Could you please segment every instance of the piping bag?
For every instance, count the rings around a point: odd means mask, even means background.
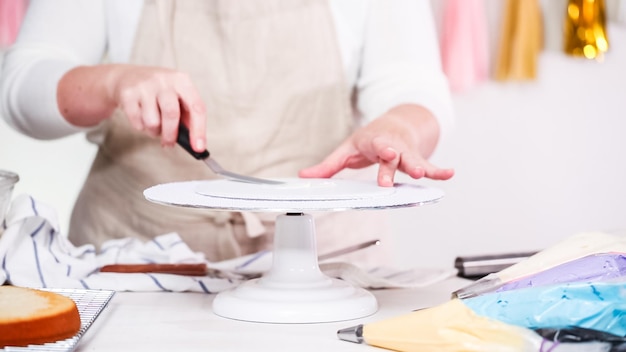
[[[572,283],[491,293],[467,299],[454,298],[443,304],[409,313],[398,317],[340,330],[337,336],[343,340],[367,344],[398,351],[603,351],[610,351],[611,342],[594,341],[574,343],[564,343],[545,339],[532,330],[560,327],[579,327],[617,336],[626,336],[626,280],[588,284],[590,283]]]
[[[466,306],[458,299],[454,299],[446,303],[389,319],[345,329],[338,330],[338,337],[343,340],[352,342],[361,343],[397,351],[439,351],[443,352],[462,351],[537,351],[543,340],[532,331],[506,324],[490,318],[479,316]]]
[[[340,339],[401,351],[438,350],[443,351],[615,351],[612,345],[616,341],[602,340],[602,336],[626,337],[626,239],[622,236],[600,233],[584,233],[572,237],[525,260],[499,272],[485,277],[482,285],[470,285],[466,291],[473,294],[455,295],[449,302],[390,319],[340,330],[338,334]],[[556,331],[573,335],[582,331],[596,332],[596,340],[581,339],[576,343],[546,339],[537,332]]]
[[[495,273],[486,276],[465,287],[453,292],[453,297],[462,298],[468,298],[495,291],[511,282],[526,279],[531,280],[532,276],[570,262],[594,255],[626,254],[626,236],[599,232],[588,232],[578,234],[564,240],[514,265]],[[570,282],[584,280],[584,278],[579,278],[574,271],[570,276],[558,278],[557,280]],[[624,268],[617,270],[623,273]],[[590,274],[590,279],[595,275]]]
[[[591,255],[562,264],[548,270],[502,284],[495,292],[499,292],[523,288],[535,287],[562,283],[581,282],[600,282],[622,277],[626,277],[626,253],[604,253]]]

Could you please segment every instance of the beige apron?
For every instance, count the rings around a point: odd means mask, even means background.
[[[318,163],[351,133],[354,123],[350,108],[349,90],[345,84],[332,20],[326,0],[183,0],[146,0],[137,32],[131,64],[171,67],[189,74],[207,106],[207,143],[209,151],[224,167],[240,173],[264,177],[296,177],[298,169]],[[271,245],[274,214],[244,214],[158,205],[146,201],[142,193],[146,187],[168,182],[217,178],[205,165],[195,160],[180,148],[162,148],[159,141],[132,129],[124,116],[118,112],[103,127],[103,137],[96,158],[75,206],[71,221],[70,237],[76,244],[89,243],[100,244],[107,239],[132,236],[147,240],[164,233],[177,232],[195,250],[204,252],[209,260],[217,261],[253,252]],[[336,215],[320,217],[330,219],[328,241],[320,239],[320,251],[379,236],[376,229],[370,234],[334,227]],[[267,235],[260,236],[259,224],[264,225]],[[324,236],[318,229],[318,237]]]

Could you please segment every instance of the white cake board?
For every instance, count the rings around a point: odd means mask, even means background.
[[[280,323],[318,323],[355,319],[374,314],[378,308],[375,297],[368,291],[323,274],[318,266],[313,216],[304,213],[312,211],[331,211],[381,209],[417,206],[436,202],[443,197],[443,192],[438,189],[409,184],[398,184],[391,188],[378,187],[375,182],[329,179],[284,179],[284,185],[260,185],[227,180],[195,181],[171,183],[154,186],[144,191],[144,196],[150,201],[168,205],[234,211],[256,211],[284,213],[277,215],[272,268],[261,278],[248,281],[231,290],[219,293],[213,303],[213,313],[227,318],[255,322]]]

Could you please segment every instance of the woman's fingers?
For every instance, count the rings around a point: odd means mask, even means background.
[[[393,145],[393,143],[386,138],[380,136],[372,139],[370,143],[372,147],[363,146],[360,148],[366,157],[373,163],[378,162],[379,166],[377,178],[377,182],[379,186],[386,187],[394,186],[394,177],[400,163],[400,147]]]
[[[352,154],[348,144],[344,142],[321,162],[317,164],[299,171],[299,177],[308,178],[327,178],[331,177],[344,168],[347,167],[346,165]]]
[[[397,156],[391,160],[383,160],[382,157],[379,161],[379,167],[377,179],[378,185],[384,187],[390,187],[394,185],[394,177],[399,165],[400,157],[398,154]]]
[[[383,187],[389,187],[394,185],[394,177],[400,163],[400,158],[401,154],[399,153],[397,148],[392,146],[382,139],[377,138],[372,141],[379,165],[377,180],[378,184]]]
[[[401,161],[399,165],[398,170],[405,173],[415,179],[425,177],[436,180],[446,180],[450,178],[454,175],[454,169],[443,169],[434,165],[416,153],[408,153],[402,153],[401,157]]]
[[[405,173],[415,180],[425,177],[437,180],[447,180],[454,175],[454,169],[442,169],[432,164],[416,152],[411,151],[399,144],[393,146],[383,140],[371,140],[371,148],[365,148],[363,144],[359,150],[350,143],[344,143],[318,164],[299,171],[299,176],[306,178],[324,178],[331,177],[345,168],[363,168],[375,163],[379,164],[378,168],[377,183],[383,187],[393,186],[396,173],[399,171]]]
[[[191,146],[198,152],[204,151],[206,147],[206,109],[199,94],[189,76],[183,73],[168,69],[149,67],[125,66],[125,71],[116,85],[118,104],[127,116],[131,125],[138,130],[143,131],[152,136],[161,137],[161,143],[165,146],[171,146],[176,143],[178,127],[181,119],[189,129]]]
[[[140,131],[144,131],[144,126],[141,108],[137,93],[131,89],[127,89],[120,94],[120,100],[119,105],[121,109],[127,117],[132,127]]]
[[[142,120],[144,127],[144,131],[150,135],[155,137],[161,135],[161,116],[157,104],[157,98],[151,94],[142,96],[140,103],[142,115]]]
[[[206,108],[198,92],[188,76],[183,74],[179,74],[176,89],[178,95],[181,108],[181,117],[183,121],[189,129],[191,146],[197,152],[203,152],[206,148]]]
[[[157,98],[160,116],[161,126],[161,141],[164,146],[172,146],[176,143],[178,126],[181,115],[179,100],[179,96],[172,91],[164,91],[159,94]]]

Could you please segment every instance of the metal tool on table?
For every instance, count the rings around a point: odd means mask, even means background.
[[[380,244],[380,240],[376,239],[361,243],[347,247],[337,250],[324,254],[318,256],[318,260],[321,261],[332,258],[342,255],[354,252],[372,246],[376,246]]]
[[[458,276],[461,277],[473,279],[479,278],[492,273],[498,272],[504,269],[524,260],[537,253],[536,250],[532,252],[523,252],[507,253],[490,255],[462,256],[456,257],[454,265],[457,270],[458,268]]]
[[[177,143],[182,147],[196,159],[204,161],[214,173],[218,174],[232,180],[250,183],[267,184],[274,185],[283,184],[284,182],[243,175],[226,170],[220,164],[210,157],[209,151],[205,149],[203,152],[196,152],[192,147],[190,141],[188,128],[181,122],[178,127]]]

